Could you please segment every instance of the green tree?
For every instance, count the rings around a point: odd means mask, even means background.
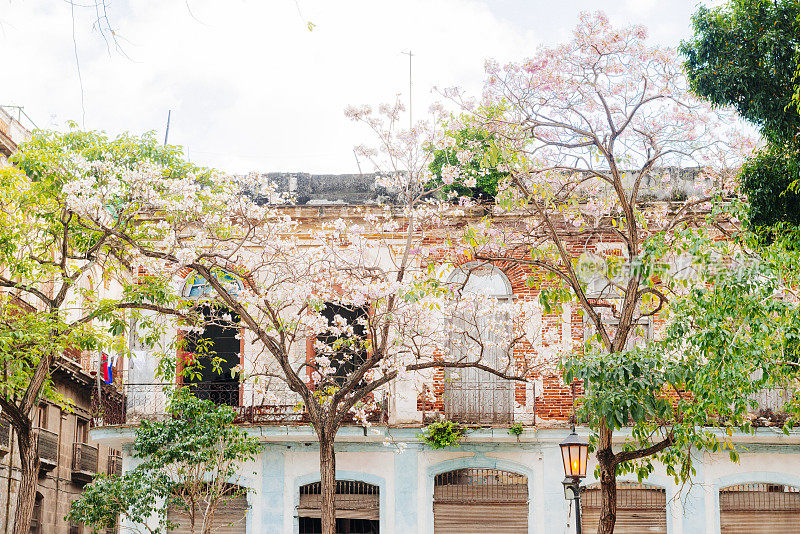
[[[85,488],[81,498],[74,502],[67,518],[99,529],[114,526],[118,516],[125,517],[153,534],[166,532],[178,526],[166,518],[169,505],[185,517],[192,534],[208,534],[223,525],[215,517],[216,512],[247,491],[237,484],[241,465],[245,462],[254,460],[261,447],[258,440],[234,424],[235,411],[231,407],[195,398],[187,387],[179,387],[172,394],[167,417],[162,421],[143,421],[136,431],[131,454],[142,463],[120,477],[100,475]]]
[[[484,201],[493,201],[498,193],[498,185],[508,176],[507,172],[500,170],[503,166],[498,160],[498,152],[491,133],[468,125],[464,125],[460,129],[447,131],[446,144],[432,149],[433,158],[430,164],[430,170],[434,177],[428,185],[428,189],[435,189],[446,195],[454,192],[457,196],[473,198]],[[452,170],[457,170],[458,176],[453,175]]]
[[[791,101],[797,92],[797,76],[800,71],[800,3],[796,0],[731,0],[727,5],[711,9],[701,6],[693,17],[694,36],[680,46],[692,91],[718,106],[732,106],[746,119],[759,126],[768,143],[742,170],[742,188],[751,202],[749,221],[752,227],[770,227],[781,221],[800,224],[800,196],[788,187],[800,177],[800,109]]]
[[[796,297],[798,252],[777,243],[755,253],[747,251],[757,241],[751,233],[739,243],[740,252],[731,255],[728,244],[717,242],[700,232],[686,232],[679,241],[670,243],[670,247],[693,258],[694,279],[686,282],[687,290],[670,301],[670,322],[661,339],[629,351],[607,354],[588,346],[584,356],[571,358],[564,366],[567,379],[584,380],[585,392],[580,412],[594,429],[601,420],[619,430],[629,426],[632,438],[615,457],[618,473],[635,473],[642,479],[652,473],[655,461],[660,461],[677,482],[690,479],[694,472],[692,450],[727,451],[733,461],[738,461],[739,447],[729,438],[734,431],[752,433],[754,414],[758,408],[755,397],[763,388],[797,386],[797,368],[800,355],[800,311]],[[646,444],[652,435],[663,435],[667,438],[652,447],[649,455],[635,455],[635,444]],[[798,407],[786,406],[791,416],[783,427],[787,431],[794,423]],[[645,259],[657,257],[660,247],[652,247]],[[592,436],[592,446],[597,447],[597,434]],[[724,265],[716,260],[722,257],[728,258]]]
[[[14,520],[14,534],[28,534],[34,503],[38,465],[37,442],[33,430],[32,412],[43,397],[63,403],[52,388],[51,373],[64,353],[113,347],[117,353],[124,352],[124,333],[130,309],[146,309],[180,314],[172,305],[164,288],[144,280],[142,284],[131,283],[126,245],[109,232],[95,231],[75,210],[72,193],[84,177],[97,174],[101,168],[114,167],[121,174],[134,172],[138,167],[158,164],[169,170],[164,183],[185,178],[193,169],[183,163],[176,149],[159,145],[151,135],[141,138],[125,136],[112,140],[99,133],[73,131],[66,133],[37,132],[12,159],[13,167],[0,169],[0,365],[3,369],[0,385],[0,408],[15,432],[21,464],[21,475]],[[134,213],[124,218],[117,216],[116,205],[98,206],[114,224],[115,231],[129,228],[135,232],[142,213]],[[102,288],[108,282],[117,290],[113,296]],[[103,186],[114,187],[113,180]]]

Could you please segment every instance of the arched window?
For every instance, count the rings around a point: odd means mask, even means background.
[[[503,272],[495,266],[479,262],[471,262],[456,268],[450,276],[448,281],[459,293],[468,293],[504,299],[512,297],[512,290],[511,283]]]
[[[439,474],[434,477],[434,534],[458,534],[500,532],[528,532],[528,480],[524,475],[495,469],[475,468],[465,468]]]
[[[617,517],[614,530],[615,534],[639,534],[646,533],[667,534],[666,492],[664,488],[648,484],[625,482],[617,482]],[[599,484],[593,484],[583,489],[581,497],[582,529],[583,533],[592,534],[597,532],[601,509],[601,490]]]
[[[745,483],[726,487],[719,490],[720,522],[721,534],[741,534],[794,532],[800,522],[800,488],[781,484],[765,483]]]
[[[379,487],[362,481],[338,480],[336,484],[335,503],[337,532],[353,534],[379,534]],[[298,513],[300,534],[316,534],[321,533],[321,482],[302,485],[299,489],[299,500]]]
[[[492,265],[473,262],[459,267],[451,274],[448,283],[465,305],[459,307],[450,319],[450,360],[468,363],[479,363],[494,368],[509,367],[511,355],[507,353],[508,343],[507,335],[509,318],[496,308],[498,302],[509,300],[513,297],[510,281],[501,270]],[[513,418],[513,384],[485,371],[470,367],[447,371],[443,399],[445,415],[448,419],[461,422],[478,424],[509,423]]]

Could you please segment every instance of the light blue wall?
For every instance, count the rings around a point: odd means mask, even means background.
[[[263,479],[260,494],[255,497],[261,500],[262,506],[261,528],[248,530],[248,533],[279,533],[283,531],[284,511],[284,496],[285,446],[272,446],[266,445],[263,450],[263,462],[262,469]]]
[[[394,531],[398,533],[405,532],[418,532],[418,519],[417,515],[419,490],[418,485],[418,460],[420,447],[411,444],[402,453],[396,454],[394,465],[395,487],[395,526]]]
[[[403,452],[391,455],[379,472],[339,471],[336,478],[363,481],[380,487],[380,521],[382,534],[433,533],[432,497],[434,476],[439,473],[467,467],[493,468],[516,472],[527,476],[529,481],[529,533],[540,534],[575,532],[574,512],[564,498],[562,485],[563,471],[558,442],[506,442],[465,443],[461,448],[440,452],[433,451],[418,443],[409,443]],[[713,462],[727,462],[727,458],[715,458],[710,465],[704,465],[702,455],[697,455],[694,464],[696,471],[692,484],[677,486],[672,479],[662,475],[653,475],[645,482],[666,488],[669,506],[682,506],[683,514],[676,525],[671,513],[667,514],[669,534],[680,531],[684,534],[706,534],[708,523],[717,526],[707,534],[719,534],[718,492],[721,487],[746,482],[769,482],[800,486],[800,469],[796,474],[754,471],[713,479],[714,472],[719,470]],[[284,503],[299,504],[299,486],[320,480],[317,471],[286,481],[287,466],[296,461],[308,462],[307,453],[302,461],[294,453],[297,442],[267,445],[263,454],[263,478],[260,491],[254,498],[261,502],[261,517],[248,522],[248,534],[297,532],[298,526],[294,511],[284,511]],[[385,452],[386,448],[378,442],[347,442],[336,445],[340,454],[351,454]],[[761,446],[748,454],[800,454],[800,446]],[[495,456],[513,454],[526,460],[513,461]],[[591,471],[585,484],[595,482]],[[453,459],[453,451],[466,456]],[[284,493],[284,488],[293,493],[289,499]],[[707,518],[707,513],[717,514],[715,519]],[[306,454],[310,447],[302,447]],[[441,461],[434,460],[441,454]]]

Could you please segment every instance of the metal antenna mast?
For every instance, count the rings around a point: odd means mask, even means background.
[[[168,110],[168,116],[166,125],[166,129],[164,142],[164,146],[166,146],[168,141],[169,130],[170,126],[171,110]]]
[[[403,54],[408,55],[409,59],[409,129],[413,128],[412,105],[412,57],[414,55],[410,49],[408,52],[400,52]]]

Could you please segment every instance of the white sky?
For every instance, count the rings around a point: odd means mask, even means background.
[[[408,58],[400,52],[413,50],[413,108],[417,119],[434,99],[431,87],[462,86],[476,94],[482,84],[484,59],[520,60],[533,54],[537,46],[567,39],[582,10],[604,9],[615,24],[640,23],[648,26],[653,42],[673,46],[690,35],[690,17],[698,0],[394,0],[112,0],[109,15],[126,55],[108,49],[93,24],[94,10],[75,6],[75,35],[83,82],[84,120],[73,39],[71,6],[68,0],[0,0],[0,104],[22,105],[39,127],[62,129],[72,120],[113,135],[126,131],[138,134],[154,129],[162,140],[168,111],[172,110],[169,143],[183,145],[191,161],[231,172],[302,171],[316,173],[357,172],[352,146],[373,141],[366,130],[344,118],[345,106],[393,101],[398,93],[408,102]],[[308,20],[316,25],[310,33],[305,25]],[[76,6],[93,0],[74,0]]]

